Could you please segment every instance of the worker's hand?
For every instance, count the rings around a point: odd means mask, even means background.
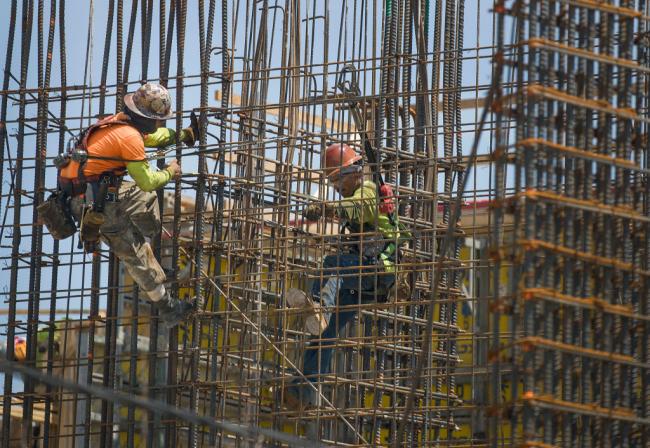
[[[303,216],[307,219],[311,221],[315,221],[319,219],[323,216],[324,207],[322,203],[311,202],[303,211]]]
[[[177,159],[175,159],[165,168],[168,170],[172,173],[172,179],[176,179],[180,178],[181,172],[181,167]]]
[[[185,144],[190,147],[194,146],[199,139],[200,135],[200,130],[198,120],[195,113],[193,111],[190,116],[191,123],[189,127],[183,129],[181,135],[181,141]]]
[[[195,136],[194,130],[190,127],[182,129],[181,134],[181,142],[190,147],[194,146],[195,143],[197,139]]]

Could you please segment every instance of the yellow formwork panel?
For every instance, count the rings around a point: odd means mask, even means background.
[[[456,303],[457,325],[462,331],[456,338],[457,353],[461,361],[459,366],[471,366],[475,364],[474,354],[475,338],[475,311],[478,300],[485,300],[474,297],[464,297]],[[216,309],[217,312],[226,312],[235,305],[242,313],[246,313],[245,300],[234,299],[230,305],[225,296],[212,293],[206,297],[206,310]],[[472,382],[460,378],[456,381],[455,394],[464,401],[458,410],[458,414],[469,415],[473,397]],[[230,331],[226,340],[223,330],[219,328],[217,336],[218,349],[232,353],[238,352],[242,333],[238,331]],[[449,440],[458,440],[459,444],[453,446],[462,446],[462,440],[472,440],[472,430],[470,422],[465,418],[465,422],[457,422],[457,428],[450,435]],[[261,405],[272,407],[275,395],[271,385],[263,385],[260,390]],[[205,350],[210,349],[211,335],[211,326],[202,325],[200,347]],[[281,314],[272,312],[274,307],[269,306],[264,314],[265,325],[279,324]],[[146,360],[142,359],[137,362],[137,374],[139,382],[146,382],[148,373]],[[301,434],[303,430],[300,425],[286,421],[281,426],[284,431],[294,434]],[[511,384],[507,381],[503,381],[501,402],[510,402],[512,397]],[[268,363],[277,360],[277,353],[266,343],[262,359]],[[499,318],[500,334],[508,334],[510,325],[509,316],[503,315]],[[242,283],[245,279],[243,265],[228,280],[233,283]],[[364,408],[373,409],[375,396],[372,391],[365,395]],[[391,409],[391,394],[383,393],[380,401],[382,408]],[[429,440],[435,435],[442,440],[448,439],[447,429],[442,428],[429,434]],[[268,269],[264,268],[255,281],[263,284],[269,280]],[[434,350],[440,340],[447,337],[446,333],[434,332],[432,341]],[[501,437],[508,438],[511,432],[509,421],[505,421],[501,428]],[[260,426],[270,428],[273,424],[271,418],[261,415]],[[461,250],[461,259],[470,262],[471,251],[467,246]],[[508,268],[503,268],[501,272],[501,285],[508,285]],[[185,329],[179,329],[179,341],[186,336],[183,332],[188,331],[187,337],[191,337],[192,329],[191,325]],[[381,442],[388,444],[389,429],[381,429]],[[181,289],[181,296],[192,296],[193,288],[186,287]],[[290,315],[284,315],[289,318],[288,327],[295,328],[297,317]],[[128,359],[120,363],[124,374],[128,374]],[[188,260],[186,256],[181,256],[179,262],[181,268],[185,267]],[[435,304],[434,315],[438,317],[440,304]],[[222,272],[227,272],[227,261],[222,261]],[[510,343],[507,337],[501,337],[501,345]],[[140,436],[136,435],[136,446],[141,446]],[[465,290],[469,288],[468,279],[464,278]],[[214,308],[212,303],[217,297],[219,304]],[[119,410],[126,417],[126,407]],[[446,393],[446,386],[443,381],[442,393]],[[295,287],[300,285],[294,283],[286,287]],[[235,316],[241,320],[242,316],[235,312]],[[149,325],[141,325],[146,332]],[[376,361],[371,358],[371,369]],[[120,436],[126,438],[126,432]],[[209,271],[214,272],[213,265]],[[295,345],[303,344],[295,341]],[[297,359],[291,359],[295,364]]]

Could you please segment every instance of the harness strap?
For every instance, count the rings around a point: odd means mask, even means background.
[[[388,260],[393,257],[397,255],[397,246],[394,241],[387,241],[384,246],[381,253],[377,256],[384,260]],[[339,232],[342,233],[346,229],[352,233],[359,233],[360,229],[353,228],[350,221],[346,219],[341,222],[341,228]],[[392,224],[394,228],[393,230],[401,234],[401,227],[399,223],[391,220],[391,224]],[[373,231],[377,230],[371,225]],[[370,226],[367,223],[366,226]]]
[[[109,176],[109,187],[113,187],[118,188],[122,180],[122,176],[111,172],[106,172],[99,175],[94,175],[85,177],[83,182],[78,179],[62,178],[58,177],[59,189],[61,190],[71,197],[75,197],[86,193],[87,185],[99,184],[103,177]]]
[[[93,124],[86,129],[83,133],[80,142],[80,146],[86,150],[88,146],[88,139],[93,132],[98,129],[102,127],[116,125],[127,125],[133,127],[137,130],[134,125],[130,121],[126,120],[119,120],[112,118],[115,116],[109,116]]]
[[[137,130],[141,134],[142,134],[133,124],[133,123],[127,120],[117,120],[112,117],[106,117],[86,129],[82,135],[80,142],[78,146],[88,153],[88,141],[93,132],[104,127],[116,125],[125,125],[130,126]],[[114,161],[129,162],[127,163],[143,161],[147,159],[134,160],[111,157],[94,155],[87,154],[86,159],[90,159]]]
[[[86,164],[86,160],[84,160],[78,164],[77,177],[80,183],[85,185],[86,183],[86,178],[84,172],[84,171]]]
[[[131,121],[115,119],[114,115],[103,119],[85,129],[81,135],[77,145],[71,150],[74,151],[78,149],[82,150],[87,153],[84,158],[78,163],[77,178],[72,180],[72,188],[65,186],[70,183],[70,179],[65,179],[61,177],[61,169],[58,170],[58,176],[59,185],[64,186],[74,195],[84,194],[87,183],[97,181],[104,176],[109,175],[120,179],[125,173],[124,168],[117,168],[111,171],[102,173],[99,175],[86,177],[84,172],[88,159],[116,161],[128,163],[145,161],[146,159],[139,160],[134,160],[88,154],[88,141],[93,132],[104,127],[116,125],[125,125],[133,127],[137,130]]]
[[[125,159],[121,158],[111,157],[92,155],[88,154],[87,159],[105,160],[110,161],[115,161],[131,163],[134,162],[142,162],[147,160],[146,158],[142,159]]]

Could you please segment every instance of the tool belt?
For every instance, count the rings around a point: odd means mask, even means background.
[[[398,259],[409,264],[415,261],[409,257],[406,257],[400,254],[401,250],[398,248],[394,254],[388,257],[384,257],[380,256],[375,259],[378,266],[378,275],[388,275],[389,273],[394,276],[392,283],[382,285],[387,289],[379,288],[369,292],[364,290],[362,293],[365,298],[371,300],[375,300],[379,303],[393,302],[398,301],[403,302],[411,299],[412,284],[415,279],[415,272],[408,268],[399,268],[388,271],[385,266],[380,260],[385,259],[391,261],[394,265]],[[382,266],[381,270],[379,266]]]
[[[96,244],[100,238],[100,229],[105,220],[104,211],[106,202],[119,202],[118,191],[123,176],[108,172],[100,175],[98,180],[93,180],[87,183],[92,188],[93,196],[93,203],[91,207],[85,211],[82,218],[81,227],[80,238],[88,252],[93,251]]]
[[[111,173],[106,173],[99,175],[97,180],[89,181],[88,183],[92,189],[94,201],[94,208],[103,213],[104,203],[109,202],[119,202],[118,192],[122,181],[122,176]]]
[[[72,179],[59,177],[58,179],[59,189],[69,196],[71,197],[75,197],[86,194],[88,185],[90,185],[93,190],[94,197],[97,198],[98,187],[102,181],[106,182],[110,192],[112,189],[119,190],[123,176],[121,175],[109,172],[99,175],[85,176],[84,179],[76,178]]]
[[[384,285],[389,289],[379,294],[373,290],[373,294],[378,302],[383,302],[399,300],[409,300],[411,292],[411,277],[410,272],[398,269],[396,270],[395,265],[399,263],[401,258],[401,248],[408,240],[411,236],[409,232],[404,232],[402,226],[398,223],[395,224],[396,230],[407,235],[407,238],[400,237],[397,242],[393,241],[387,241],[383,236],[379,235],[373,234],[374,228],[366,225],[366,233],[361,233],[361,227],[355,223],[345,221],[342,228],[346,228],[352,233],[358,234],[351,239],[357,243],[351,245],[351,252],[360,254],[367,260],[382,267],[381,271],[386,275],[390,273],[395,276],[392,285]],[[385,262],[389,262],[389,265],[393,268],[388,268]]]
[[[125,169],[121,167],[115,171],[106,172],[99,175],[85,176],[84,169],[89,158],[103,160],[115,160],[123,162],[134,162],[129,160],[88,154],[88,141],[91,134],[96,130],[103,127],[115,125],[134,125],[128,121],[117,120],[110,116],[96,123],[85,130],[77,137],[73,138],[68,144],[67,152],[60,154],[55,158],[54,163],[58,171],[57,181],[58,185],[56,192],[37,208],[39,222],[45,225],[55,239],[64,239],[74,234],[77,228],[70,204],[72,199],[86,194],[88,186],[92,188],[94,200],[92,207],[83,207],[81,217],[81,239],[87,238],[91,241],[99,241],[99,228],[103,222],[103,214],[105,202],[118,202],[118,191]],[[65,178],[61,176],[62,169],[72,161],[78,162],[77,179]]]
[[[39,222],[46,226],[52,237],[58,240],[63,240],[73,235],[78,230],[71,209],[71,199],[85,195],[88,185],[92,188],[94,200],[92,208],[84,210],[82,216],[81,231],[81,239],[95,242],[99,240],[99,228],[103,222],[103,212],[106,202],[117,202],[119,187],[123,176],[108,172],[100,175],[90,176],[80,179],[71,179],[59,177],[58,182],[58,190],[50,195],[50,197],[37,207]]]
[[[349,247],[351,253],[360,253],[364,258],[373,259],[377,259],[383,257],[395,263],[398,252],[396,248],[403,243],[403,241],[399,241],[397,247],[393,241],[387,241],[383,235],[379,234],[372,225],[366,224],[363,230],[359,224],[352,222],[348,220],[344,220],[341,225],[341,235],[346,229],[355,236],[350,235],[349,240],[350,242]]]

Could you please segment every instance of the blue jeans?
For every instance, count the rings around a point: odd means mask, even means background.
[[[329,321],[328,326],[319,339],[332,339],[320,342],[312,342],[305,352],[303,370],[305,376],[331,373],[331,361],[337,338],[341,329],[354,318],[356,311],[351,309],[338,311],[337,302],[338,295],[338,306],[349,306],[376,299],[384,300],[388,291],[396,279],[394,274],[383,273],[383,268],[380,262],[374,259],[364,258],[357,254],[339,254],[326,256],[323,265],[323,277],[314,282],[312,289],[312,297],[329,311],[326,315]],[[360,272],[366,275],[359,276]],[[316,381],[317,377],[310,380]]]

